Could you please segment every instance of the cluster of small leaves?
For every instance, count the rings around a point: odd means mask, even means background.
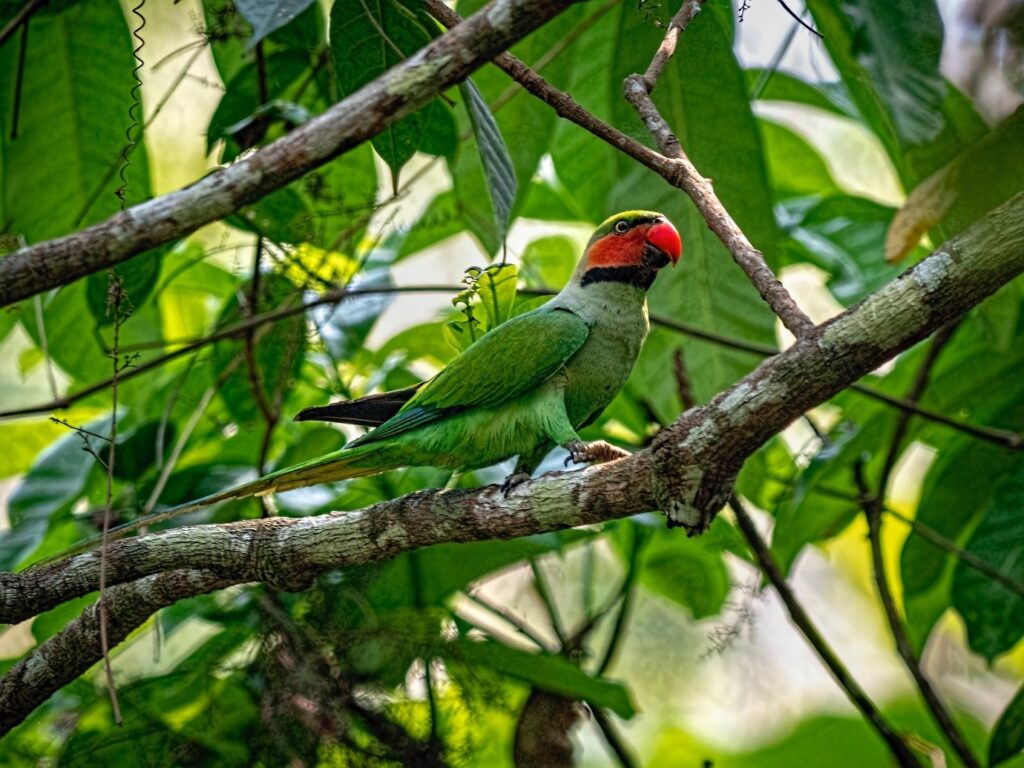
[[[135,312],[121,329],[120,345],[146,362],[260,313],[289,312],[284,319],[200,348],[120,383],[114,506],[120,520],[140,514],[152,496],[164,507],[228,487],[266,468],[282,468],[342,447],[342,432],[286,418],[307,405],[412,385],[492,327],[543,300],[517,298],[516,287],[559,288],[579,257],[576,241],[562,234],[534,239],[518,260],[473,270],[451,314],[367,344],[382,315],[404,296],[366,295],[303,312],[300,303],[327,287],[391,287],[391,267],[461,232],[470,232],[487,255],[499,259],[511,224],[519,218],[591,226],[618,209],[663,210],[685,235],[686,258],[651,290],[651,312],[725,336],[771,344],[775,319],[680,192],[510,85],[501,72],[485,66],[472,79],[354,150],[230,217],[221,247],[197,237],[140,255],[118,269]],[[115,737],[106,701],[86,678],[66,687],[1,743],[10,764],[109,762],[135,765],[141,750],[156,764],[508,764],[531,691],[543,691],[631,717],[634,682],[609,679],[601,668],[619,615],[639,593],[695,620],[718,618],[734,592],[727,560],[749,559],[738,532],[723,518],[704,537],[689,541],[644,515],[600,530],[572,531],[515,541],[437,546],[381,564],[326,575],[309,591],[291,596],[251,587],[198,598],[160,612],[161,660],[154,664],[141,637],[114,658],[127,725]],[[933,1],[807,0],[839,81],[814,85],[777,70],[743,70],[733,53],[734,19],[728,3],[708,2],[684,36],[655,93],[659,107],[736,220],[773,266],[815,265],[838,303],[851,306],[900,272],[886,256],[914,259],[1024,187],[1021,114],[990,130],[937,68],[943,30]],[[16,36],[0,47],[0,231],[35,243],[99,220],[117,210],[115,170],[133,83],[129,28],[116,4],[71,1],[45,4],[33,17],[24,53]],[[265,145],[364,85],[438,34],[436,25],[413,0],[335,0],[328,14],[309,0],[206,0],[193,51],[208,45],[226,90],[208,124],[207,147],[223,163]],[[898,412],[848,391],[832,400],[840,419],[809,450],[798,453],[776,438],[749,461],[738,482],[741,493],[774,516],[774,552],[788,569],[806,547],[833,540],[861,513],[852,468],[868,453],[867,477],[878,479]],[[911,515],[1018,583],[1024,582],[1020,514],[1024,455],[915,418],[906,439],[935,453]],[[0,569],[19,569],[95,532],[106,486],[101,464],[66,427],[34,417],[0,422],[6,447],[0,478],[21,477],[7,503],[11,529],[0,537]],[[576,5],[513,49],[598,116],[642,139],[645,130],[619,94],[623,76],[644,70],[661,39],[671,8],[610,2]],[[1,314],[0,392],[24,396],[24,379],[46,388],[46,370],[57,371],[60,391],[73,393],[107,377],[112,330],[105,309],[106,279],[95,276]],[[964,320],[934,370],[922,404],[976,424],[1024,431],[1024,290],[1017,280]],[[989,660],[1009,654],[1024,634],[1024,600],[963,562],[912,533],[900,555],[903,609],[914,644],[922,649],[939,619],[951,609],[963,617],[971,649]],[[655,327],[628,386],[584,435],[637,449],[682,410],[671,359],[681,349],[699,403],[753,369],[755,356]],[[909,197],[902,210],[851,193],[835,179],[826,158],[800,134],[753,111],[754,103],[797,103],[878,138]],[[676,764],[680,748],[723,765],[795,765],[833,757],[850,765],[882,764],[885,754],[861,722],[817,716],[771,747],[740,754],[714,754],[688,735],[668,735],[646,753],[654,764]],[[589,563],[578,582],[552,580],[551,593],[577,642],[537,648],[495,614],[466,610],[466,596],[525,568],[530,559],[545,564]],[[348,509],[451,481],[443,472],[420,468],[285,494],[276,500],[278,514],[301,515]],[[405,168],[415,155],[447,168],[453,184],[397,231],[374,221],[385,203],[400,205],[415,176]],[[1019,692],[990,736],[990,764],[1013,758],[1024,746],[1024,692]],[[61,418],[94,434],[110,434],[109,390],[78,399]],[[873,378],[872,385],[898,398],[908,391],[924,353],[916,349]],[[149,168],[169,162],[140,144],[132,159],[129,190],[138,200],[150,196]],[[93,596],[49,611],[31,624],[37,643],[58,632]],[[258,503],[234,502],[177,522],[194,523],[259,516]],[[900,723],[937,742],[919,705],[893,706]],[[503,472],[481,471],[457,481],[466,486],[500,479]],[[549,638],[557,610],[533,632]],[[463,0],[457,10],[468,16],[483,0]],[[261,400],[284,417],[268,424]],[[0,1],[0,25],[18,9]]]

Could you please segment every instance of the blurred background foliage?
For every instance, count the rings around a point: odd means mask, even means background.
[[[513,86],[501,71],[485,65],[464,88],[454,89],[359,147],[222,222],[117,267],[128,301],[112,313],[106,275],[95,275],[0,312],[0,499],[6,498],[0,569],[17,570],[97,531],[105,495],[104,440],[117,416],[116,515],[121,522],[338,448],[355,433],[290,420],[300,408],[421,381],[485,329],[537,303],[567,280],[591,226],[622,208],[663,210],[684,234],[684,260],[651,290],[654,328],[627,387],[586,435],[638,450],[683,410],[684,398],[704,402],[751,370],[786,335],[684,195]],[[703,538],[688,540],[651,514],[599,527],[510,541],[430,547],[383,564],[330,573],[300,595],[252,585],[165,608],[113,654],[126,725],[115,729],[97,670],[65,687],[0,743],[3,764],[222,765],[498,765],[591,764],[761,766],[885,764],[887,752],[830,681],[762,585],[741,537],[724,515]],[[1024,113],[1020,112],[1022,4],[926,0],[811,0],[790,5],[825,36],[815,39],[775,3],[710,0],[686,32],[654,95],[662,113],[739,224],[817,320],[850,306],[1024,187]],[[126,148],[138,17],[110,0],[50,0],[0,48],[0,252],[74,231],[118,210],[123,152],[127,204],[175,189],[304,123],[440,33],[416,0],[212,0],[142,6],[140,142]],[[885,553],[913,642],[975,749],[991,765],[1024,765],[1023,598],[1024,541],[1024,452],[933,420],[913,418],[885,497]],[[848,390],[767,444],[746,465],[738,482],[810,612],[896,726],[946,750],[893,654],[872,586],[854,465],[877,484],[900,410]],[[620,92],[624,76],[645,69],[676,5],[595,0],[573,7],[512,50],[592,112],[649,145],[650,139]],[[961,320],[933,369],[922,406],[976,426],[1024,432],[1024,283],[1019,278]],[[175,525],[351,509],[452,480],[437,470],[417,468],[284,494],[269,502],[238,501],[176,521]],[[0,672],[74,618],[91,595],[0,634]],[[906,396],[927,352],[922,345],[870,376],[870,386],[893,397]],[[111,414],[114,330],[125,375]],[[501,480],[508,466],[456,478],[463,487]],[[236,334],[217,333],[266,312],[279,319]],[[0,26],[22,5],[0,0]],[[325,303],[317,297],[343,287],[354,295]],[[482,1],[459,0],[457,11],[468,16]]]

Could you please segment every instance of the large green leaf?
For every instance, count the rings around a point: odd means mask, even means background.
[[[121,9],[115,2],[82,2],[61,8],[60,13],[39,15],[32,19],[22,82],[16,137],[12,138],[14,97],[16,88],[18,46],[14,39],[0,49],[0,168],[3,172],[0,209],[4,214],[2,228],[34,242],[58,236],[117,212],[121,204],[115,193],[121,183],[116,173],[126,138],[133,89],[131,39]],[[132,153],[125,200],[130,204],[151,196],[146,147],[141,141]]]
[[[430,34],[417,16],[415,7],[400,0],[336,0],[331,11],[331,50],[339,85],[345,95],[351,94],[429,42]],[[373,146],[391,169],[397,190],[400,168],[419,150],[438,155],[449,154],[454,151],[456,142],[455,125],[449,108],[436,98],[428,105],[388,127],[372,139]]]
[[[484,171],[495,217],[495,222],[499,237],[503,241],[510,225],[512,208],[515,202],[517,193],[517,181],[508,149],[496,122],[480,92],[470,79],[459,86],[472,124],[480,157]]]
[[[535,654],[505,646],[495,642],[475,642],[466,640],[459,643],[457,652],[467,661],[474,664],[485,666],[545,690],[577,700],[585,701],[594,706],[609,709],[622,718],[629,720],[636,712],[628,690],[620,683],[592,677],[562,657],[539,653]]]
[[[962,562],[957,562],[952,585],[952,603],[965,621],[970,647],[991,661],[996,656],[1013,648],[1024,635],[1024,598]],[[979,526],[975,529],[967,543],[966,550],[1018,582],[1024,582],[1024,467],[1023,460],[1018,466],[1016,474],[1005,478],[996,488]]]
[[[823,158],[800,136],[785,126],[763,119],[758,121],[773,190],[778,199],[808,195],[825,195],[839,192],[838,188]]]
[[[984,133],[985,126],[971,107],[938,70],[943,37],[942,22],[934,0],[808,0],[807,5],[829,53],[860,112],[886,148],[905,185],[910,188]]]

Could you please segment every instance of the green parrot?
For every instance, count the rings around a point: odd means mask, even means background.
[[[516,316],[485,333],[432,379],[408,388],[304,410],[295,417],[296,421],[318,420],[376,427],[335,453],[275,472],[245,484],[113,529],[117,534],[219,502],[374,474],[404,466],[427,465],[459,471],[478,469],[518,456],[515,471],[505,483],[506,494],[527,478],[551,449],[561,445],[575,462],[604,462],[629,454],[603,441],[582,442],[577,431],[595,420],[625,384],[649,329],[646,293],[661,268],[680,259],[682,243],[677,230],[661,213],[629,210],[607,219],[593,234],[568,285],[541,308]]]

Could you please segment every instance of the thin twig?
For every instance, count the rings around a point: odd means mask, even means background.
[[[881,511],[876,497],[870,492],[864,476],[863,463],[859,461],[855,466],[855,478],[863,497],[862,504],[868,523],[868,535],[871,553],[874,579],[885,614],[899,654],[915,682],[921,695],[933,718],[963,762],[969,768],[976,768],[980,765],[971,753],[950,714],[924,674],[919,661],[905,630],[887,579],[881,543]]]
[[[557,649],[553,648],[530,627],[528,623],[503,606],[494,603],[476,592],[465,592],[464,594],[467,599],[496,615],[512,626],[521,634],[542,650],[551,653],[557,653]]]
[[[761,537],[753,521],[738,497],[733,496],[729,504],[735,516],[738,526],[764,574],[772,584],[786,608],[791,619],[820,658],[849,699],[886,743],[899,765],[905,768],[919,768],[919,764],[902,736],[895,731],[883,717],[878,709],[818,631],[786,581],[767,544]]]
[[[679,35],[699,12],[704,0],[686,0],[670,24],[665,37],[645,75],[633,74],[626,78],[623,86],[626,99],[631,103],[657,143],[663,155],[676,161],[677,183],[694,201],[711,230],[715,232],[765,301],[786,327],[799,339],[814,331],[815,326],[776,277],[761,253],[749,241],[715,194],[711,181],[700,174],[687,156],[676,135],[660,113],[650,95],[665,64],[674,53]]]
[[[679,399],[684,411],[696,406],[697,404],[693,391],[687,368],[685,362],[682,347],[675,349],[673,356],[674,371]]]
[[[42,303],[42,295],[37,295],[33,297],[35,317],[40,343],[40,348],[44,361],[44,365],[46,372],[51,396],[56,399],[58,390],[51,357],[49,353],[48,342]]]
[[[113,344],[111,354],[113,375],[111,384],[112,402],[111,430],[107,462],[106,495],[102,526],[102,540],[100,556],[98,609],[99,630],[105,675],[113,712],[114,722],[119,726],[123,722],[109,655],[108,621],[105,591],[109,558],[109,538],[113,499],[113,479],[115,464],[118,414],[118,377],[122,369],[119,349],[120,329],[125,319],[122,314],[122,305],[125,298],[121,278],[113,270],[109,275],[108,310],[113,316]]]
[[[643,528],[635,526],[633,539],[627,571],[619,591],[622,597],[622,603],[604,653],[595,670],[595,677],[603,677],[615,659],[621,643],[625,628],[632,614],[632,607],[635,594],[636,580],[640,571],[640,561],[643,548],[646,541],[646,535]]]
[[[649,93],[653,91],[664,67],[670,58],[674,55],[679,35],[700,11],[704,0],[686,0],[670,22],[664,38],[643,76],[644,83]]]
[[[802,27],[816,36],[820,39],[824,39],[824,36],[813,27],[806,22],[789,6],[785,0],[777,0],[778,2],[789,15]]]
[[[867,519],[874,580],[898,652],[911,675],[936,723],[967,768],[977,768],[980,764],[971,751],[951,715],[925,675],[907,633],[891,590],[886,572],[882,544],[882,522],[883,500],[890,477],[901,451],[912,413],[903,411],[898,419],[879,479],[877,492],[872,494],[867,482],[863,460],[854,465],[854,476],[860,496],[860,503]],[[957,325],[953,322],[937,332],[918,369],[907,399],[914,402],[920,399],[926,388],[932,371],[942,351],[952,338]]]
[[[567,649],[569,645],[555,601],[537,559],[531,557],[528,562],[534,579],[533,583],[536,590],[549,615],[551,625],[562,649]]]
[[[28,19],[40,8],[48,1],[46,0],[29,0],[4,26],[0,31],[0,46],[2,46],[7,40],[23,23],[27,23]]]
[[[632,768],[638,765],[637,761],[623,741],[615,725],[604,711],[598,707],[591,707],[590,710],[594,720],[606,742],[619,761],[623,768]]]
[[[926,524],[887,507],[883,511],[910,528],[912,532],[931,544],[955,557],[969,567],[990,578],[1017,595],[1024,597],[1024,584],[1014,579],[971,552],[960,547],[954,542]]]

